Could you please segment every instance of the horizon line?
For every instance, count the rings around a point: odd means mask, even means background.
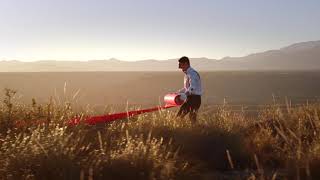
[[[55,61],[74,62],[81,62],[100,61],[108,61],[113,60],[126,62],[130,62],[149,61],[147,60],[154,61],[162,61],[179,59],[181,57],[185,55],[182,55],[182,56],[175,58],[160,59],[154,58],[150,58],[129,60],[125,60],[121,58],[109,57],[111,58],[105,58],[99,59],[101,58],[93,59],[93,58],[85,60],[64,59],[46,59],[44,58],[32,60],[20,60],[16,58],[8,59],[4,57],[0,58],[1,59],[0,62],[7,61],[29,62],[33,62],[50,61]],[[204,56],[200,57],[194,57],[186,56],[190,59],[203,59],[214,60],[219,61],[224,59],[225,58],[239,58],[246,57],[250,55],[268,52],[269,51],[279,50],[292,46],[303,43],[309,43],[320,42],[320,40],[311,40],[309,41],[303,41],[290,44],[286,46],[281,47],[277,49],[262,50],[262,51],[257,52],[253,52],[240,56],[225,56],[218,58],[212,58]]]

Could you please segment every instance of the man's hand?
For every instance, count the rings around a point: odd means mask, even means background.
[[[184,101],[188,98],[187,97],[186,93],[181,93],[179,94],[180,96],[180,100]]]
[[[187,90],[184,94],[187,96],[191,95],[192,94],[188,91]]]

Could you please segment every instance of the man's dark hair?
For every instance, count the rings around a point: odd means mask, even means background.
[[[186,63],[190,65],[190,62],[188,57],[184,56],[182,57],[178,60],[180,63]]]

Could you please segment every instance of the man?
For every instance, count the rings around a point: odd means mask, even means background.
[[[189,113],[189,117],[192,123],[195,123],[197,118],[197,112],[200,107],[201,103],[201,98],[202,92],[201,81],[200,76],[197,71],[193,69],[190,65],[190,62],[188,57],[184,56],[179,59],[179,69],[180,69],[185,73],[184,80],[184,88],[183,88],[178,91],[179,93],[183,93],[185,94],[187,98],[180,108],[179,112],[177,113],[177,117],[181,117],[182,118],[187,114]]]

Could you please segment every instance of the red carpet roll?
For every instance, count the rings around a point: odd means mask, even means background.
[[[144,113],[156,111],[163,109],[165,109],[178,106],[182,104],[185,101],[181,100],[181,95],[179,94],[173,93],[169,93],[171,94],[167,94],[164,98],[164,100],[166,104],[165,106],[159,106],[147,109],[131,111],[118,113],[105,115],[99,116],[95,116],[83,118],[84,122],[87,124],[93,125],[99,123],[104,123],[126,118],[130,117]],[[75,125],[79,124],[81,119],[80,117],[77,117],[72,119],[67,123],[70,125]]]
[[[169,105],[176,106],[183,104],[184,101],[180,99],[181,95],[176,93],[169,93],[171,94],[167,94],[164,98],[164,102],[165,100],[166,105],[171,106]]]

